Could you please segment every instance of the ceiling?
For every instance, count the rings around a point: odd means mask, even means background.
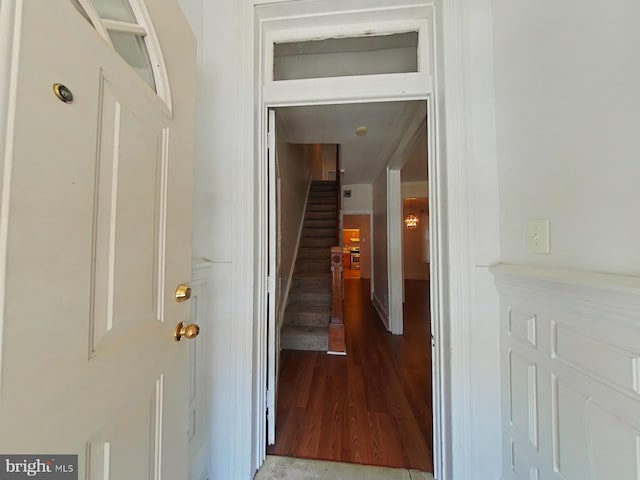
[[[426,114],[425,101],[394,102],[290,107],[277,108],[277,115],[287,142],[301,144],[341,144],[341,166],[344,170],[342,184],[372,184],[390,159],[404,133],[403,130],[421,109]],[[409,155],[409,164],[403,169],[402,176],[403,181],[427,180],[426,141],[426,128],[423,142],[419,139]],[[368,133],[364,136],[356,136],[356,128],[366,126]]]

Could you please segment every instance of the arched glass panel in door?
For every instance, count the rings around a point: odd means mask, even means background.
[[[157,39],[148,14],[142,2],[131,0],[70,0],[83,17],[92,24],[95,28],[145,82],[154,91],[170,106],[170,100],[167,75]]]

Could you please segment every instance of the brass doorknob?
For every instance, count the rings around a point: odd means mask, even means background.
[[[191,288],[186,285],[182,284],[181,284],[176,288],[175,295],[175,299],[177,303],[180,303],[190,299],[192,291]]]
[[[176,327],[175,334],[174,332],[174,337],[176,341],[180,341],[182,337],[189,339],[192,339],[198,336],[200,328],[197,324],[188,324],[185,322],[180,322]]]

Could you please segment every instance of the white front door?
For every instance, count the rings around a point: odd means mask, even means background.
[[[104,479],[181,479],[187,477],[188,341],[175,342],[173,334],[177,323],[189,318],[190,302],[176,303],[175,288],[190,281],[190,248],[193,91],[186,90],[195,74],[193,38],[174,2],[156,2],[150,13],[165,52],[173,96],[171,110],[67,0],[3,1],[3,16],[14,14],[13,47],[7,112],[4,142],[0,223],[0,288],[2,315],[0,322],[0,454],[79,454],[79,478]],[[70,104],[56,97],[53,84],[64,84],[74,97]],[[171,18],[174,38],[163,37]]]

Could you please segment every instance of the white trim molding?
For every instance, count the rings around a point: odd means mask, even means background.
[[[403,226],[400,170],[388,168],[386,172],[387,190],[387,254],[388,276],[389,308],[388,328],[393,335],[403,335],[403,308],[404,292],[403,269]]]
[[[0,305],[4,305],[6,277],[7,273],[6,257],[7,247],[10,188],[10,181],[12,174],[12,164],[14,141],[15,116],[18,81],[18,66],[20,51],[20,47],[22,8],[23,2],[15,0],[3,1],[0,10],[0,84],[4,86],[0,91],[0,170],[2,177],[0,183]],[[4,313],[0,314],[0,395],[2,391]]]
[[[211,414],[210,407],[207,402],[207,380],[210,376],[212,367],[210,347],[208,337],[205,333],[196,339],[196,344],[190,346],[189,365],[190,391],[196,393],[194,397],[190,394],[190,416],[193,410],[198,427],[191,431],[192,425],[190,421],[189,443],[189,480],[201,480],[209,477],[210,469],[209,460],[210,430],[199,426],[209,424]],[[201,258],[193,258],[190,287],[192,288],[192,294],[190,302],[192,304],[190,321],[199,324],[204,331],[213,328],[211,302],[211,298],[208,292],[208,284],[211,279],[212,262]],[[193,442],[198,450],[193,452]]]
[[[340,0],[267,2],[254,0],[254,14],[243,19],[255,32],[255,51],[248,47],[245,53],[256,63],[245,66],[245,73],[254,81],[255,103],[243,112],[254,115],[253,130],[245,128],[239,135],[255,131],[255,158],[243,158],[243,173],[255,172],[250,188],[261,189],[264,112],[267,106],[416,99],[423,100],[433,92],[433,101],[428,104],[429,193],[432,210],[430,214],[432,330],[434,337],[434,456],[435,476],[440,480],[482,480],[497,477],[501,461],[500,437],[495,428],[500,421],[498,359],[497,292],[486,266],[499,261],[499,216],[495,151],[490,151],[495,138],[495,121],[493,117],[493,74],[491,0],[426,0],[417,4],[412,0],[370,0],[364,3]],[[420,86],[408,81],[405,91],[388,91],[383,95],[382,89],[353,95],[351,101],[332,90],[335,79],[320,81],[323,90],[304,97],[297,89],[289,99],[277,92],[265,95],[262,79],[269,68],[264,57],[266,32],[272,30],[307,29],[311,36],[316,28],[339,23],[363,24],[363,16],[372,15],[375,24],[424,15],[426,10],[432,28],[432,69],[429,80]],[[251,325],[244,325],[237,335],[254,332],[253,370],[254,374],[252,459],[254,472],[264,460],[263,410],[261,400],[265,329],[261,317],[261,254],[258,250],[254,259],[256,317]],[[239,209],[239,218],[256,218],[258,233],[261,227],[263,207],[258,203]],[[246,368],[247,344],[243,341],[240,353]],[[248,418],[243,406],[233,410],[237,416]],[[247,99],[250,87],[238,91],[238,98]],[[246,192],[248,199],[262,198],[261,194]]]

